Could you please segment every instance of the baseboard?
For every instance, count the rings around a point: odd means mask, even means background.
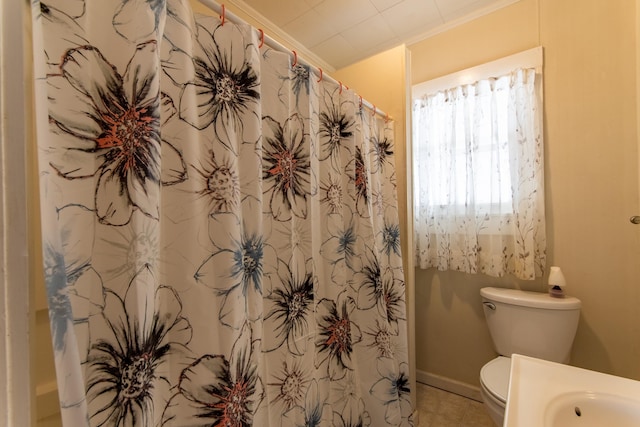
[[[417,370],[416,373],[416,378],[418,382],[434,387],[453,393],[481,402],[482,400],[479,387],[449,378],[428,372]]]

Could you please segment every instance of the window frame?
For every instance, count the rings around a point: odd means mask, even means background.
[[[536,68],[536,77],[542,76],[543,58],[543,47],[539,46],[534,48],[476,66],[459,71],[440,77],[416,84],[412,86],[412,100],[415,100],[425,95],[431,94],[458,86],[475,83],[480,80],[503,76],[518,68]],[[542,79],[536,79],[536,90],[540,100],[543,102]]]

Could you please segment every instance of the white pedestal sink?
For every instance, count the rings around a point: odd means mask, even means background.
[[[514,354],[512,357],[509,389],[505,417],[504,427],[594,427],[598,426],[633,427],[640,427],[640,381],[633,380],[520,355]]]

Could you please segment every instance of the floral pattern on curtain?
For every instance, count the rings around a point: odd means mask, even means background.
[[[417,265],[421,268],[434,267],[441,271],[454,270],[469,273],[481,273],[496,277],[510,274],[528,281],[543,275],[546,261],[543,148],[541,109],[536,91],[536,69],[518,69],[508,75],[446,90],[414,100],[413,112],[414,158],[414,227]]]
[[[37,117],[44,268],[62,415],[64,426],[412,426],[409,381],[405,301],[394,169],[393,127],[364,108],[355,93],[314,75],[307,66],[292,63],[290,55],[262,46],[255,28],[193,13],[187,0],[33,1]]]

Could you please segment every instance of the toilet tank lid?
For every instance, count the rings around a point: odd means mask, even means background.
[[[561,298],[553,297],[547,293],[526,291],[516,289],[512,289],[491,287],[485,287],[480,290],[481,296],[486,299],[496,302],[500,302],[515,305],[558,310],[573,310],[581,308],[581,301],[574,297],[566,296]]]

